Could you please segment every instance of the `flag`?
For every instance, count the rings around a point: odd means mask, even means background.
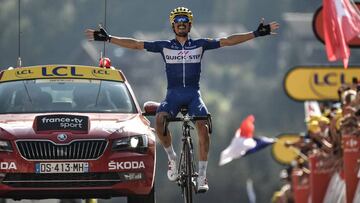
[[[256,152],[275,142],[275,139],[271,138],[263,137],[255,137],[253,136],[255,128],[254,124],[255,118],[253,115],[248,115],[241,124],[239,129],[235,133],[235,135],[232,140],[230,145],[226,149],[221,152],[219,164],[220,166],[228,163],[235,159],[239,158],[248,154]]]
[[[354,5],[350,3],[350,0],[323,0],[323,16],[324,38],[328,60],[331,61],[335,61],[341,59],[343,60],[344,67],[347,68],[350,55],[350,50],[347,44],[348,42],[359,35],[360,35],[360,15],[356,9],[357,9]]]
[[[322,115],[319,104],[317,101],[305,101],[304,104],[305,116],[305,120],[311,119],[309,118],[311,117],[320,117]]]

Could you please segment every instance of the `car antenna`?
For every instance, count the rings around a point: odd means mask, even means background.
[[[21,0],[18,0],[18,54],[17,67],[22,67],[21,54],[21,9],[20,4]]]
[[[106,31],[107,25],[106,27],[107,23],[107,0],[105,0],[104,3],[104,24],[103,26]],[[106,41],[104,41],[103,44],[103,51],[100,52],[100,60],[102,60],[104,56],[105,58],[106,56]],[[101,27],[102,27],[101,23],[100,26]]]

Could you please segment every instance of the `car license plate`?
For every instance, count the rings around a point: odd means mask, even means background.
[[[89,170],[89,164],[86,162],[50,162],[48,163],[36,163],[36,173],[87,173]]]

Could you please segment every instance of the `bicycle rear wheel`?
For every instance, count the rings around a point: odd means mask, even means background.
[[[192,176],[193,172],[192,161],[191,147],[189,142],[187,140],[184,144],[184,164],[186,164],[185,171],[185,176],[186,176],[185,180],[184,197],[185,203],[192,203],[193,201],[193,189]]]

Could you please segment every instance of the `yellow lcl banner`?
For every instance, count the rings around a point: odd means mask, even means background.
[[[33,66],[17,68],[5,70],[0,74],[0,82],[12,81],[17,80],[40,79],[50,79],[55,78],[60,79],[64,78],[85,79],[111,80],[116,81],[124,81],[124,79],[119,71],[114,69],[107,69],[96,67],[90,66],[68,65],[44,65],[40,66]]]
[[[347,84],[351,86],[353,79],[357,78],[360,82],[360,67],[349,67],[347,70],[342,67],[310,67],[300,66],[292,69],[286,74],[284,81],[284,86],[285,90],[289,97],[297,101],[314,100],[322,101],[327,100],[339,100],[337,93],[339,87],[343,84]]]

